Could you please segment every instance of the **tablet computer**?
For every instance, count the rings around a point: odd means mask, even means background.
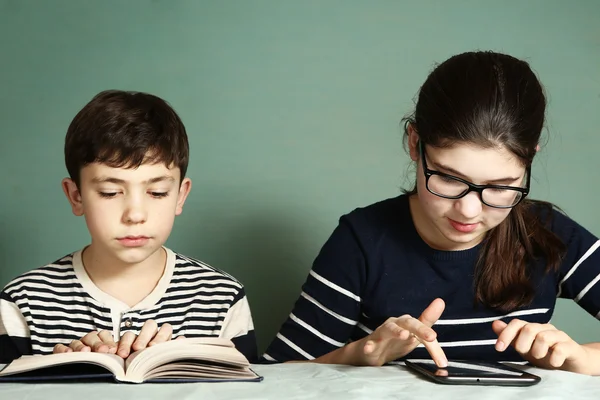
[[[424,375],[435,382],[445,384],[478,385],[521,386],[529,386],[537,384],[541,379],[540,377],[507,365],[497,362],[464,361],[456,360],[449,361],[447,368],[438,368],[432,360],[424,359],[410,359],[405,361],[406,366]]]

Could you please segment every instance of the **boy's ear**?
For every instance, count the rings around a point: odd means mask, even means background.
[[[64,178],[61,183],[64,192],[72,208],[73,215],[80,216],[84,215],[83,209],[83,205],[80,191],[76,184],[72,179],[68,178]]]
[[[190,178],[184,178],[181,183],[179,190],[177,202],[176,212],[175,215],[179,215],[182,213],[184,204],[190,191],[192,186],[192,182]]]
[[[409,124],[407,128],[408,133],[408,137],[409,153],[412,161],[418,161],[419,155],[419,150],[418,146],[419,142],[419,137],[417,132],[413,125]]]

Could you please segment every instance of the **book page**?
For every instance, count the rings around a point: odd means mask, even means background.
[[[205,338],[187,338],[161,343],[157,345],[133,352],[126,360],[124,367],[125,371],[129,370],[129,366],[133,363],[135,359],[148,352],[152,354],[147,354],[142,358],[150,357],[154,357],[153,354],[165,352],[172,347],[187,347],[194,344],[199,345],[204,344],[225,347],[235,347],[231,340],[217,337],[207,337]]]
[[[69,353],[53,354],[47,355],[23,356],[13,361],[4,368],[0,373],[0,377],[15,374],[32,371],[39,369],[59,366],[68,364],[85,363],[101,366],[111,372],[116,377],[124,377],[124,360],[118,356],[111,354],[106,354],[90,352],[71,352]]]
[[[137,382],[143,381],[145,376],[149,374],[156,368],[177,360],[205,360],[209,363],[214,362],[238,369],[248,368],[250,364],[246,358],[236,349],[231,341],[227,339],[215,338],[196,338],[188,339],[176,340],[156,345],[134,353],[126,360],[126,376],[128,381]]]
[[[253,380],[261,378],[247,366],[239,367],[223,364],[216,361],[181,359],[181,361],[172,362],[164,365],[160,365],[147,372],[143,378],[144,383],[145,381],[159,382],[166,380],[201,381],[219,381],[226,380],[230,381],[241,380]]]
[[[249,369],[236,369],[223,367],[216,365],[206,365],[186,362],[184,361],[166,365],[156,368],[149,374],[144,379],[162,379],[166,378],[181,379],[231,379],[242,378],[251,379],[256,377],[256,374]]]

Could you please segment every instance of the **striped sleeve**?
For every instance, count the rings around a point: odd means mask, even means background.
[[[291,313],[264,354],[262,359],[272,362],[283,362],[293,360],[311,360],[344,346],[349,340],[354,329],[358,322],[361,302],[361,293],[365,280],[365,257],[353,232],[343,216],[338,226],[323,247],[315,260]]]
[[[557,232],[567,246],[567,253],[563,261],[559,275],[557,297],[572,299],[590,314],[600,320],[600,241],[597,237],[575,222],[562,214],[556,213],[554,224]]]
[[[71,255],[46,266],[29,271],[19,276],[6,286],[5,291],[20,311],[27,322],[30,348],[32,355],[51,354],[55,345],[59,343],[67,344],[98,328],[103,329],[110,328],[110,321],[106,317],[104,325],[94,324],[95,315],[101,316],[107,312],[101,306],[90,300],[89,296],[82,289],[74,273],[71,262]]]
[[[32,354],[29,328],[22,313],[11,297],[5,290],[0,293],[0,364],[6,364],[23,355],[27,355]]]
[[[257,362],[257,347],[253,321],[249,304],[245,291],[242,287],[238,292],[234,299],[230,308],[227,313],[220,333],[220,337],[231,339],[238,350],[251,362]]]

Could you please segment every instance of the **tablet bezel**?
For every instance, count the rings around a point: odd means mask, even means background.
[[[541,382],[541,377],[499,362],[490,362],[467,360],[450,360],[448,364],[458,363],[474,365],[504,370],[510,372],[516,372],[522,374],[518,376],[502,375],[483,375],[479,374],[474,370],[472,374],[468,375],[457,375],[439,376],[425,367],[425,365],[430,365],[433,360],[424,360],[410,359],[405,361],[406,366],[414,370],[439,383],[446,384],[469,385],[485,385],[508,386],[531,386]]]

